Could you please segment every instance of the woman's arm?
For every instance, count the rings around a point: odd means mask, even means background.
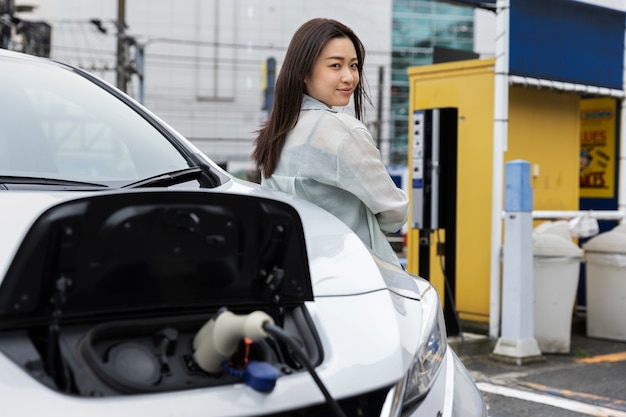
[[[381,229],[386,232],[395,232],[408,220],[408,198],[405,192],[396,186],[382,161],[379,151],[376,147],[369,131],[363,126],[359,126],[348,131],[348,135],[342,140],[338,148],[337,181],[338,186],[349,191],[359,198],[377,217]]]

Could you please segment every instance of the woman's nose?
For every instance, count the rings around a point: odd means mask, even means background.
[[[355,75],[351,69],[349,68],[347,68],[342,71],[342,79],[341,77],[342,82],[351,83],[355,80]]]

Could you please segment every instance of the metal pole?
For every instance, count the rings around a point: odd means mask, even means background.
[[[502,243],[502,211],[503,189],[503,168],[504,152],[507,148],[508,120],[508,98],[509,88],[508,81],[509,59],[509,0],[498,0],[497,5],[495,75],[493,149],[492,170],[492,196],[490,270],[490,304],[489,333],[491,339],[495,339],[499,336],[500,322],[500,259]]]
[[[125,0],[118,0],[117,34],[117,64],[116,68],[117,72],[117,88],[125,92],[127,89],[127,80],[128,76],[127,73],[128,69],[127,62],[126,44],[125,23]]]
[[[144,84],[145,62],[144,57],[144,46],[136,42],[135,48],[136,46],[136,58],[135,56],[136,64],[136,70],[139,77],[139,101],[141,104],[145,104],[144,101],[145,98],[144,95],[145,94],[144,89],[145,89]]]
[[[618,170],[617,206],[617,210],[626,214],[626,124],[626,97],[621,100],[620,122],[619,127],[620,131],[619,140],[619,161],[617,166]],[[623,89],[626,93],[626,52],[624,56],[623,85]],[[625,32],[624,46],[626,44],[626,30]],[[620,223],[624,221],[623,218]]]

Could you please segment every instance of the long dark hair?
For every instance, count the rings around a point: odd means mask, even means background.
[[[363,100],[369,100],[368,95],[363,86],[365,85],[363,71],[365,52],[364,46],[354,32],[349,28],[336,20],[321,18],[316,18],[306,22],[296,31],[289,45],[278,77],[276,82],[274,104],[269,119],[263,128],[259,130],[252,156],[262,176],[266,178],[272,175],[277,165],[288,132],[296,125],[305,91],[304,78],[310,74],[315,63],[325,45],[331,40],[337,38],[347,38],[351,40],[355,48],[358,61],[359,82],[355,89],[353,96],[354,111],[357,119],[362,120],[364,115]]]

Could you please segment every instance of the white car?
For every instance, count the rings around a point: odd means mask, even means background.
[[[457,355],[448,347],[441,306],[435,289],[427,282],[375,257],[345,225],[318,207],[231,176],[153,114],[116,89],[84,71],[52,61],[0,50],[0,405],[3,416],[131,417],[290,416],[487,416],[484,400]]]

